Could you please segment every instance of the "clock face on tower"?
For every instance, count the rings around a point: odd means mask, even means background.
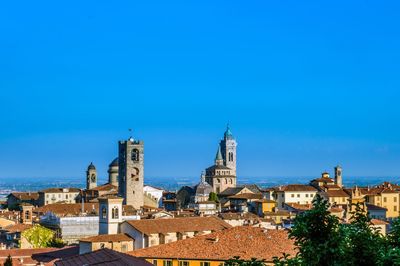
[[[96,181],[96,177],[97,176],[93,175],[91,177],[91,182],[95,182]]]
[[[337,173],[339,177],[340,175],[341,177],[341,171],[339,169]]]

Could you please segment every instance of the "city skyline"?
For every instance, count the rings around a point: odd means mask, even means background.
[[[132,128],[134,137],[144,140],[146,147],[146,176],[197,176],[213,162],[216,148],[228,122],[238,142],[238,176],[317,176],[341,163],[345,176],[397,176],[400,171],[400,126],[397,122],[400,112],[397,106],[400,95],[399,63],[400,27],[397,17],[399,3],[391,0],[384,4],[362,1],[326,3],[311,2],[265,3],[218,2],[188,3],[174,2],[153,4],[124,2],[119,5],[92,1],[67,5],[50,1],[42,3],[4,3],[0,11],[1,36],[0,89],[3,101],[0,107],[0,178],[15,177],[83,177],[88,163],[93,162],[99,170],[100,176],[106,176],[108,164],[117,156],[117,141],[129,138],[128,128]]]

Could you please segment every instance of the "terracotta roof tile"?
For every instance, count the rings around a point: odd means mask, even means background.
[[[44,214],[48,212],[52,212],[57,215],[60,216],[77,216],[81,214],[82,208],[82,204],[80,203],[64,204],[60,203],[56,203],[54,204],[50,204],[37,208],[32,211],[35,213]],[[84,202],[83,207],[85,213],[91,213],[95,214],[98,213],[99,206],[98,203],[85,203]]]
[[[226,220],[238,220],[245,219],[247,220],[252,219],[250,220],[256,219],[260,219],[260,217],[255,214],[249,212],[243,213],[229,212],[225,212],[227,213],[221,213],[218,215],[221,219]]]
[[[82,190],[78,188],[47,188],[49,189],[45,189],[41,191],[38,192],[41,193],[39,192],[47,193],[66,193],[79,192]]]
[[[101,185],[96,187],[92,189],[89,190],[102,191],[108,191],[115,190],[119,189],[115,186],[111,184],[103,184],[105,185]]]
[[[142,220],[125,221],[130,225],[135,228],[139,231],[146,234],[163,233],[178,232],[211,231],[209,230],[216,231],[232,227],[222,220],[218,218],[214,217],[185,217],[183,218],[174,218]]]
[[[328,196],[329,197],[350,197],[349,194],[348,194],[342,189],[338,190],[329,190],[325,192]]]
[[[288,239],[287,231],[281,230],[267,230],[255,227],[245,227],[239,226],[206,235],[199,236],[192,238],[148,248],[136,250],[127,253],[136,256],[146,258],[170,258],[187,259],[210,260],[227,260],[235,256],[239,256],[243,259],[252,259],[250,258],[264,259],[270,262],[274,256],[281,256],[282,253],[295,254],[295,247],[292,240]]]
[[[32,226],[33,225],[25,224],[19,223],[21,224],[16,224],[5,227],[3,230],[7,232],[12,233],[22,232],[26,230],[31,228]]]
[[[239,194],[227,197],[230,199],[261,199],[263,198],[262,194],[246,193],[241,193],[243,194]]]
[[[111,234],[99,235],[85,238],[78,240],[81,242],[89,242],[93,243],[100,242],[115,242],[130,241],[134,241],[131,237],[126,234],[121,234],[123,233],[119,234]]]
[[[305,191],[317,192],[317,189],[313,187],[308,185],[296,184],[290,184],[292,185],[287,185],[279,188],[278,191],[294,191],[298,192]]]
[[[59,248],[48,248],[26,249],[20,249],[0,250],[0,262],[2,265],[7,258],[10,254],[13,260],[13,265],[37,265],[42,262],[45,265],[53,265],[54,261],[61,258],[65,258],[73,256],[79,254],[79,247],[75,246],[69,246],[71,247]],[[24,261],[21,264],[21,258]]]
[[[63,260],[59,260],[54,263],[55,266],[77,266],[88,265],[111,266],[133,265],[138,266],[151,266],[152,264],[142,259],[131,256],[124,253],[119,252],[104,248],[106,249],[100,249],[93,252],[88,253],[68,258]]]
[[[371,219],[371,223],[374,225],[386,225],[389,223],[387,222],[382,220],[376,219]]]
[[[39,198],[39,194],[38,193],[26,192],[11,192],[7,197],[13,196],[21,200],[37,200]]]

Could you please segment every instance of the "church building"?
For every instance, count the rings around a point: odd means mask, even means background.
[[[237,143],[228,125],[223,137],[218,147],[214,165],[206,169],[206,174],[205,178],[206,182],[211,185],[215,193],[219,193],[223,191],[228,188],[236,187],[236,151]]]

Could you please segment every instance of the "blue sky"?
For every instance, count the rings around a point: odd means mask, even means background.
[[[106,176],[107,165],[117,154],[117,141],[129,137],[128,128],[133,128],[135,137],[145,140],[146,176],[198,176],[203,169],[212,164],[218,143],[228,121],[238,141],[238,174],[242,176],[315,176],[339,163],[343,166],[345,175],[362,176],[396,176],[400,171],[400,132],[398,103],[400,98],[400,26],[398,1],[123,1],[119,2],[101,1],[39,1],[5,2],[0,5],[0,177],[43,177],[83,176],[87,165],[93,161],[102,177]]]

